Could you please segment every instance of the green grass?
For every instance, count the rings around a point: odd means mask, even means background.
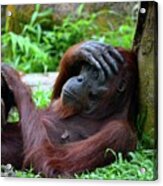
[[[128,155],[131,157],[131,160],[129,161],[125,159],[123,159],[121,154],[118,154],[117,160],[112,164],[108,166],[102,168],[98,168],[94,171],[85,173],[83,173],[80,175],[76,175],[76,178],[87,179],[91,179],[110,180],[152,180],[156,179],[156,176],[155,154],[154,150],[139,150],[139,149],[134,152],[132,152]]]
[[[40,174],[36,174],[34,173],[32,167],[31,169],[23,171],[21,171],[15,170],[15,173],[16,177],[25,178],[41,178]]]

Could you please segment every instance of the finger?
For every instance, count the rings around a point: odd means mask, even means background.
[[[118,74],[119,71],[118,66],[115,59],[106,51],[103,52],[103,57],[107,64],[111,67],[112,71],[116,74]]]
[[[85,49],[90,52],[99,64],[105,73],[106,75],[106,77],[112,76],[113,74],[111,69],[110,66],[103,57],[102,55],[103,51],[100,51],[99,46],[98,44],[97,48],[98,46],[98,49],[94,47],[96,46],[91,45],[93,46],[86,46]],[[109,61],[108,58],[107,60]],[[101,49],[101,46],[100,47]]]
[[[123,64],[125,61],[123,57],[118,51],[118,50],[111,46],[108,46],[107,49],[111,56],[116,59],[121,63]]]
[[[92,40],[88,41],[84,43],[83,42],[83,46],[95,46],[100,47],[98,46],[105,47],[106,47],[106,44],[103,43],[98,41],[90,41]]]
[[[83,51],[85,54],[86,55],[90,56],[93,58],[88,57],[91,59],[93,59],[93,61],[92,62],[96,64],[93,66],[95,66],[99,69],[101,69],[101,65],[99,64],[102,62],[100,62],[98,57],[101,53],[99,49],[95,48],[92,44],[92,41],[90,46],[90,43],[89,45],[85,45],[83,49]]]
[[[100,46],[98,45],[105,46],[106,48],[106,44],[104,44],[104,43],[99,41],[90,40],[86,42],[84,43],[86,44],[97,45]]]
[[[101,71],[103,71],[105,73],[106,77],[112,76],[113,74],[112,70],[111,69],[109,64],[108,66],[108,64],[104,58],[103,57],[101,52],[95,52],[97,53],[93,53],[95,59],[98,60],[99,63],[102,69]]]
[[[94,41],[88,41],[84,43],[82,47],[88,50],[91,50],[91,52],[94,51],[101,51],[101,52],[105,49],[107,45],[104,44],[100,42]]]
[[[99,51],[97,52],[103,53],[103,52],[106,47],[106,45],[100,42],[98,42],[92,41],[89,46],[91,47],[88,47],[88,45],[85,47],[87,48],[92,48],[90,49],[96,52]]]
[[[102,55],[104,59],[110,66],[114,73],[117,74],[119,70],[118,67],[116,59],[121,62],[122,62],[123,64],[124,60],[120,53],[114,48],[108,45],[107,48],[107,50],[106,49],[106,45],[102,43],[98,43],[96,42],[91,45],[93,46],[97,49],[95,50],[101,51]],[[112,57],[110,54],[110,53],[113,55]],[[106,51],[108,50],[109,47],[109,51]]]
[[[100,64],[103,70],[104,71],[107,78],[113,76],[113,73],[111,67],[110,69],[110,64],[109,66],[101,55],[99,56],[98,57],[98,58],[100,62]]]
[[[119,62],[124,63],[125,61],[123,57],[118,51],[118,50],[113,47],[109,45],[107,45],[101,42],[95,41],[88,41],[86,42],[85,42],[83,46],[86,48],[90,48],[91,47],[96,48],[96,50],[98,50],[102,52],[106,49],[107,49],[111,56],[118,60]]]
[[[101,67],[99,63],[94,57],[91,52],[90,52],[86,50],[81,50],[81,58],[85,61],[89,63],[89,64],[94,66],[99,70],[101,70]]]

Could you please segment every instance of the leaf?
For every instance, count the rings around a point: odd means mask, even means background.
[[[16,51],[17,40],[17,36],[16,38],[14,33],[10,33],[12,46],[12,51],[14,56],[16,56],[17,52],[16,53],[17,49]]]
[[[80,17],[82,13],[83,9],[84,11],[84,7],[85,5],[84,4],[80,4],[77,10],[77,16]]]
[[[39,18],[47,17],[53,14],[53,10],[51,9],[46,9],[48,10],[44,10],[44,11],[39,13],[38,15],[38,19]]]
[[[38,12],[34,12],[31,18],[30,22],[30,26],[34,26],[34,24],[38,16]]]
[[[117,162],[117,157],[116,152],[112,149],[111,148],[107,148],[105,151],[104,158],[105,156],[106,158],[111,151],[112,156],[113,154]]]
[[[41,27],[38,23],[37,25],[37,42],[40,43],[42,31]]]

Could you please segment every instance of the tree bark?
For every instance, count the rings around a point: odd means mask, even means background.
[[[133,44],[133,49],[137,54],[138,59],[139,79],[139,111],[138,120],[137,124],[139,128],[139,131],[142,131],[142,139],[145,144],[149,147],[157,147],[157,142],[158,112],[158,86],[158,52],[158,16],[157,3],[153,1],[149,2],[141,2],[140,9],[145,7],[146,11],[144,14],[139,11],[137,27]]]

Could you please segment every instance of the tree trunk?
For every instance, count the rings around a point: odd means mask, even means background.
[[[157,71],[158,65],[157,59],[158,55],[157,53],[158,51],[158,34],[157,30],[158,25],[157,8],[157,2],[141,2],[140,9],[145,7],[146,11],[143,15],[140,10],[139,13],[137,27],[136,32],[133,44],[133,49],[137,54],[138,58],[139,80],[139,113],[138,120],[137,124],[139,128],[139,132],[141,132],[142,141],[146,147],[157,147],[157,129],[158,121],[157,117],[158,113],[157,109],[158,105],[158,92],[157,94],[158,86],[157,88],[158,82]]]

